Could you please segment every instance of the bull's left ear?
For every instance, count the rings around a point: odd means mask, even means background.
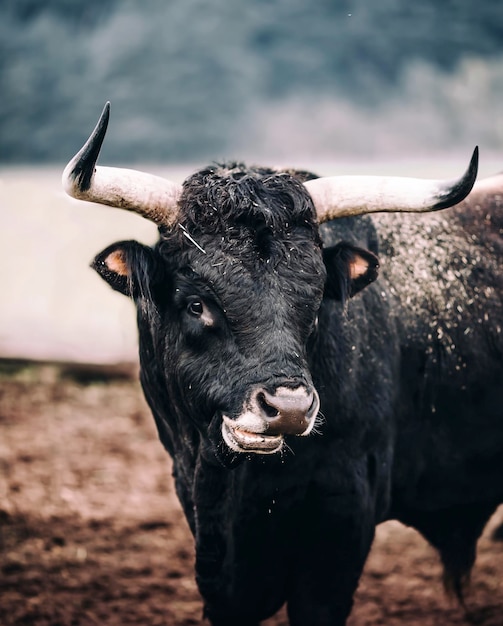
[[[151,248],[134,241],[122,241],[111,245],[96,256],[91,265],[106,282],[115,290],[129,297],[135,297],[139,294],[143,294],[150,291],[151,284],[156,276],[156,266]]]
[[[378,274],[379,262],[377,256],[368,250],[358,247],[346,242],[342,242],[332,247],[323,249],[324,262],[327,270],[327,278],[325,288],[325,295],[333,299],[345,301],[348,297],[352,297],[377,278]]]

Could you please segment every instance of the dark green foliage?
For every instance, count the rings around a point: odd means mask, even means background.
[[[0,0],[0,162],[66,161],[85,138],[104,101],[110,99],[114,106],[114,125],[106,144],[104,158],[125,161],[161,160],[172,161],[240,156],[257,142],[256,110],[266,116],[270,106],[297,98],[350,103],[367,114],[392,103],[417,80],[417,73],[408,73],[412,63],[425,62],[427,69],[417,90],[429,96],[428,105],[437,95],[428,91],[432,76],[459,71],[459,63],[468,57],[482,57],[489,62],[503,54],[503,15],[498,0],[476,3],[469,0],[406,2],[398,0],[367,1],[361,0],[274,0],[235,0],[181,0],[141,2],[108,0]],[[459,136],[459,132],[448,128],[445,135]],[[410,95],[401,105],[411,107]],[[487,94],[479,94],[481,103],[488,100]]]

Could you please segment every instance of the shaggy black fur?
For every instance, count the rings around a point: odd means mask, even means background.
[[[368,217],[340,219],[318,229],[312,201],[302,183],[313,175],[233,165],[214,165],[193,175],[185,183],[177,226],[161,230],[159,242],[152,249],[134,242],[115,243],[98,256],[93,266],[112,287],[133,297],[137,303],[142,383],[163,443],[173,459],[176,488],[196,543],[196,578],[205,603],[205,613],[214,625],[257,625],[287,602],[291,625],[343,625],[351,609],[353,596],[378,523],[392,516],[416,527],[439,551],[445,566],[447,584],[460,598],[475,556],[476,541],[494,507],[503,500],[503,432],[501,428],[501,389],[503,384],[502,305],[496,265],[494,229],[479,240],[464,217],[454,213],[448,235],[471,246],[471,259],[479,258],[478,270],[469,274],[475,282],[455,292],[478,294],[471,310],[462,298],[452,295],[445,301],[467,313],[447,344],[419,296],[410,304],[415,267],[443,242],[433,239],[419,250],[397,232],[417,217],[405,218],[388,232]],[[321,400],[321,415],[314,433],[307,437],[286,436],[282,453],[269,456],[232,452],[221,438],[222,413],[235,419],[258,383],[268,390],[284,384],[315,385]],[[448,266],[434,263],[426,284],[436,284],[450,271]],[[397,245],[407,252],[394,273]],[[392,275],[403,276],[402,284],[389,282]],[[458,244],[457,259],[465,254]],[[377,281],[379,263],[384,272]],[[367,269],[355,276],[355,267]]]

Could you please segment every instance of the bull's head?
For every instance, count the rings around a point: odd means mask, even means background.
[[[74,197],[134,211],[159,225],[160,239],[153,249],[134,242],[115,243],[96,257],[93,266],[113,288],[136,299],[138,313],[143,385],[167,447],[175,449],[181,437],[192,446],[194,431],[211,443],[211,449],[268,454],[281,450],[284,435],[309,435],[321,406],[309,372],[308,347],[323,296],[343,301],[377,278],[378,259],[371,251],[343,242],[323,250],[317,225],[341,217],[384,211],[428,212],[459,203],[470,192],[477,172],[477,150],[465,175],[453,182],[384,177],[340,177],[313,179],[274,171],[215,166],[197,173],[180,186],[162,178],[130,170],[95,166],[108,123],[108,103],[90,139],[65,169],[63,180],[66,191]]]

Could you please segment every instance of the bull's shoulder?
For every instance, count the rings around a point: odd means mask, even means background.
[[[503,325],[503,275],[501,271],[502,247],[501,229],[502,213],[501,205],[470,202],[456,208],[426,215],[390,214],[374,216],[379,239],[381,281],[396,303],[396,311],[404,330],[402,339],[412,345],[429,349],[438,346],[455,360],[462,351],[474,354],[476,346],[488,353],[482,346],[493,346],[499,354],[503,354],[502,329]]]
[[[454,219],[458,222],[472,241],[476,241],[486,249],[488,255],[501,256],[503,252],[503,172],[495,176],[481,180],[476,186],[471,194],[461,203],[452,209]]]
[[[501,263],[503,252],[503,174],[479,182],[476,188],[464,201],[453,208],[438,212],[422,214],[379,214],[372,217],[378,233],[382,270],[392,285],[402,285],[401,289],[407,297],[413,297],[414,292],[422,293],[433,282],[438,283],[439,303],[445,304],[443,295],[456,290],[456,286],[473,287],[480,286],[502,288]]]

